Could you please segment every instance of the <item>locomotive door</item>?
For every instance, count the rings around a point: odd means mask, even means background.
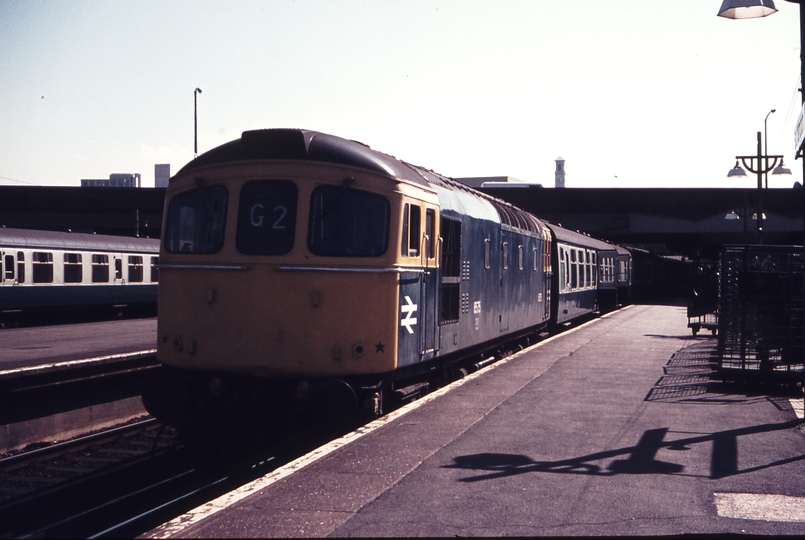
[[[434,356],[437,349],[437,336],[438,322],[437,318],[438,270],[436,263],[436,238],[438,238],[436,228],[436,211],[432,209],[426,209],[425,220],[425,230],[422,239],[422,249],[421,253],[424,273],[421,280],[422,290],[421,296],[423,309],[422,334],[422,342],[421,351],[423,360]]]
[[[436,298],[437,268],[435,263],[436,209],[425,209],[424,216],[420,204],[404,204],[401,254],[408,259],[408,269],[400,273],[399,288],[398,363],[403,365],[432,358],[436,351],[436,331],[438,323],[436,315],[437,303]]]

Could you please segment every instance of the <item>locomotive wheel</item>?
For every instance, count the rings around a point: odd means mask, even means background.
[[[358,412],[358,400],[354,389],[341,379],[326,379],[316,383],[311,390],[311,413],[314,419],[326,422],[338,422],[354,418]]]

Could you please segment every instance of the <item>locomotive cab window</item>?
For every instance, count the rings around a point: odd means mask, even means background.
[[[240,196],[236,244],[238,251],[245,254],[268,255],[276,255],[288,253],[294,246],[297,200],[297,188],[294,183],[287,181],[254,181],[243,185]]]
[[[381,256],[388,250],[390,205],[387,199],[379,195],[357,190],[346,189],[347,181],[341,186],[321,186],[315,189],[312,196],[309,226],[308,247],[313,254],[324,256]]]
[[[420,226],[421,214],[421,206],[405,203],[403,211],[401,255],[406,256],[415,257],[419,256],[421,224]]]
[[[225,188],[219,186],[210,188],[204,188],[178,195],[170,202],[166,232],[166,248],[169,252],[182,253],[216,253],[222,246],[225,214],[226,210],[227,193]]]

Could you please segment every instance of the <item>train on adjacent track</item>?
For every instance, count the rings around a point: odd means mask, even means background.
[[[14,324],[24,320],[82,315],[90,313],[105,313],[112,309],[119,311],[123,308],[156,314],[158,271],[156,267],[159,251],[159,239],[134,238],[66,232],[0,228],[0,325]]]
[[[163,368],[159,381],[143,396],[145,406],[153,415],[189,434],[218,430],[249,432],[268,422],[292,421],[301,412],[365,411],[371,415],[381,415],[389,400],[414,394],[427,374],[456,375],[467,358],[482,359],[499,352],[512,340],[532,337],[598,311],[611,310],[628,300],[632,262],[627,250],[557,226],[451,179],[374,150],[361,143],[318,132],[292,129],[245,131],[241,137],[198,156],[172,178],[166,194],[161,250],[157,357]]]

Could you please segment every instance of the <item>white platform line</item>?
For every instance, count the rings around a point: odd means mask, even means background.
[[[60,361],[52,363],[29,366],[6,370],[0,370],[0,378],[22,375],[29,375],[46,371],[72,369],[80,366],[126,360],[142,356],[156,355],[157,349],[148,349],[145,350],[108,355],[82,359]]]
[[[174,536],[180,536],[183,530],[263,489],[347,445],[438,398],[448,392],[487,373],[528,352],[544,345],[558,338],[569,334],[615,313],[611,312],[598,318],[544,340],[450,384],[425,396],[354,431],[324,445],[260,478],[246,484],[163,524],[142,537],[147,538],[166,538]],[[619,311],[622,311],[633,306],[626,306]]]
[[[718,516],[727,518],[783,522],[805,522],[805,497],[800,497],[770,494],[734,493],[722,493],[716,492],[714,495]]]

